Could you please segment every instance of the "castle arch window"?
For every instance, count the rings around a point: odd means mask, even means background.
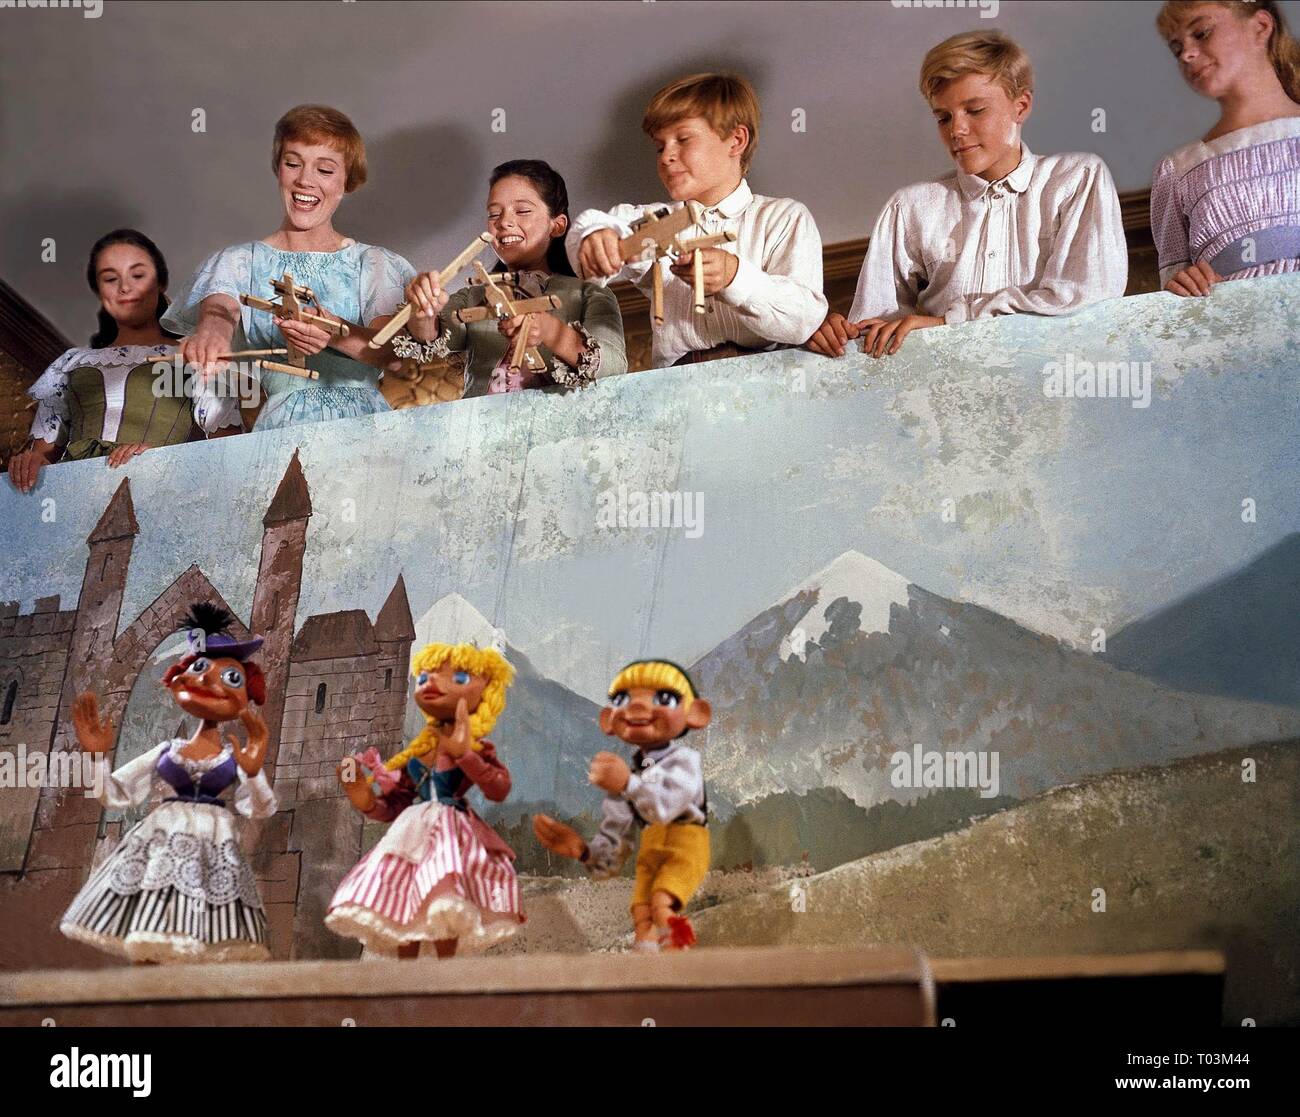
[[[13,680],[8,685],[4,692],[3,704],[0,708],[0,725],[8,724],[12,717],[18,690],[18,680]]]
[[[385,671],[384,688],[385,691],[391,691],[392,687],[393,669],[388,667]]]
[[[326,684],[322,682],[317,687],[315,702],[315,714],[323,713],[325,706],[327,688]]]

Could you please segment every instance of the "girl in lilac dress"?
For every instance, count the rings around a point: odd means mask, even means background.
[[[167,670],[163,682],[182,711],[201,720],[193,737],[168,740],[109,774],[105,756],[116,736],[111,722],[100,719],[95,695],[88,691],[75,701],[72,720],[82,748],[97,757],[96,785],[102,805],[116,809],[143,806],[157,787],[165,794],[161,804],[132,829],[90,877],[63,916],[60,930],[68,937],[138,962],[212,962],[267,959],[265,914],[252,869],[241,850],[235,815],[262,819],[276,812],[276,799],[262,769],[267,737],[265,725],[248,703],[265,701],[265,681],[259,666],[248,659],[263,644],[260,636],[239,642],[225,632],[233,617],[220,607],[198,603],[185,620],[191,652]],[[246,746],[221,735],[219,724],[238,718],[249,736]]]
[[[1178,60],[1183,77],[1195,92],[1219,102],[1221,118],[1203,140],[1184,146],[1163,159],[1156,170],[1151,193],[1151,222],[1164,289],[1183,296],[1205,296],[1216,282],[1300,271],[1300,44],[1290,34],[1274,0],[1247,3],[1236,0],[1172,0],[1163,6],[1156,24]]]

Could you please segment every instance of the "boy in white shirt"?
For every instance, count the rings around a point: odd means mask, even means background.
[[[822,245],[816,225],[808,209],[798,201],[753,195],[744,177],[752,161],[758,138],[759,106],[749,82],[735,75],[705,74],[678,79],[654,94],[641,124],[656,145],[658,174],[674,204],[666,208],[673,212],[692,200],[705,208],[699,223],[678,235],[684,240],[727,232],[736,234],[735,243],[701,249],[707,313],[697,315],[693,308],[691,259],[624,260],[618,243],[652,207],[620,203],[608,212],[590,209],[575,218],[565,243],[574,268],[583,279],[630,278],[649,296],[653,285],[652,266],[661,269],[664,283],[664,323],[653,327],[653,366],[659,367],[804,344],[825,318],[827,303],[822,291]]]
[[[1036,156],[1021,142],[1021,129],[1033,106],[1033,72],[1024,50],[1001,33],[980,31],[953,36],[931,50],[923,62],[920,84],[956,169],[938,179],[908,186],[891,196],[873,230],[850,315],[830,314],[807,346],[815,352],[838,357],[848,342],[862,336],[864,351],[876,357],[896,352],[911,330],[1012,313],[1067,314],[1091,303],[1124,295],[1127,279],[1127,250],[1117,192],[1105,163],[1093,153]]]

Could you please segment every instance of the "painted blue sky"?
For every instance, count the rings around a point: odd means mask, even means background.
[[[0,488],[4,536],[0,599],[77,598],[87,551],[84,542],[117,485],[128,475],[140,525],[123,612],[123,626],[195,561],[239,612],[247,617],[260,546],[262,515],[296,446],[314,500],[299,616],[357,606],[374,615],[401,572],[417,617],[445,594],[459,592],[546,672],[594,698],[623,661],[648,653],[690,662],[844,551],[858,550],[934,593],[987,606],[1037,630],[1082,644],[1096,626],[1110,632],[1240,566],[1300,526],[1296,373],[1300,360],[1300,277],[1221,285],[1208,301],[1151,295],[1100,305],[1066,320],[1007,318],[912,334],[900,355],[879,362],[857,354],[831,361],[800,351],[620,377],[571,398],[528,393],[153,451],[114,471],[97,461],[52,467],[31,496]],[[1156,389],[1149,408],[1121,399],[1052,400],[1042,392],[1043,366],[1069,354],[1080,360],[1150,361]],[[702,493],[703,533],[687,539],[685,529],[603,528],[596,522],[601,492],[631,490]],[[1246,498],[1256,502],[1256,523],[1241,520]]]

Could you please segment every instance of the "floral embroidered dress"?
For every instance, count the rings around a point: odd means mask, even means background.
[[[1185,145],[1161,161],[1154,174],[1151,195],[1151,226],[1157,250],[1161,285],[1167,284],[1174,274],[1197,262],[1208,261],[1218,275],[1231,280],[1300,271],[1300,116],[1285,117],[1229,132],[1213,140]]]
[[[99,802],[112,810],[143,806],[159,784],[170,792],[164,801],[123,837],[116,849],[95,869],[64,915],[59,929],[68,937],[136,961],[175,962],[217,962],[267,959],[265,914],[252,869],[241,851],[235,814],[253,818],[267,818],[276,811],[276,798],[263,771],[248,779],[228,746],[215,756],[197,762],[184,756],[185,738],[168,740],[109,774],[106,758],[98,757]]]
[[[159,446],[186,442],[203,435],[195,425],[191,401],[185,391],[155,391],[155,364],[173,350],[172,343],[153,346],[123,346],[69,349],[50,365],[26,393],[38,401],[36,415],[31,428],[31,436],[62,447],[67,461],[108,455],[117,445],[136,443]]]
[[[335,933],[360,940],[371,953],[393,956],[400,945],[458,939],[458,951],[481,951],[511,936],[523,921],[513,851],[468,805],[464,796],[476,785],[490,801],[504,801],[510,790],[510,774],[487,739],[457,760],[439,754],[432,770],[416,757],[385,790],[368,817],[393,822],[384,835],[339,884],[324,921]]]
[[[416,275],[406,259],[383,248],[350,241],[335,252],[285,251],[258,241],[227,247],[208,258],[178,295],[160,322],[170,332],[188,335],[197,330],[202,300],[220,293],[238,301],[242,293],[276,301],[270,282],[291,273],[296,284],[310,287],[324,309],[352,323],[368,326],[377,318],[393,314],[403,298],[405,285]],[[268,400],[255,424],[254,430],[275,429],[299,424],[383,412],[391,409],[378,388],[379,370],[328,348],[306,359],[307,366],[319,373],[318,381],[262,369],[261,387]],[[234,349],[281,347],[285,342],[270,312],[240,305],[240,322],[231,341]],[[195,398],[195,418],[207,432],[227,424],[239,401],[233,394],[219,395],[212,384]]]

